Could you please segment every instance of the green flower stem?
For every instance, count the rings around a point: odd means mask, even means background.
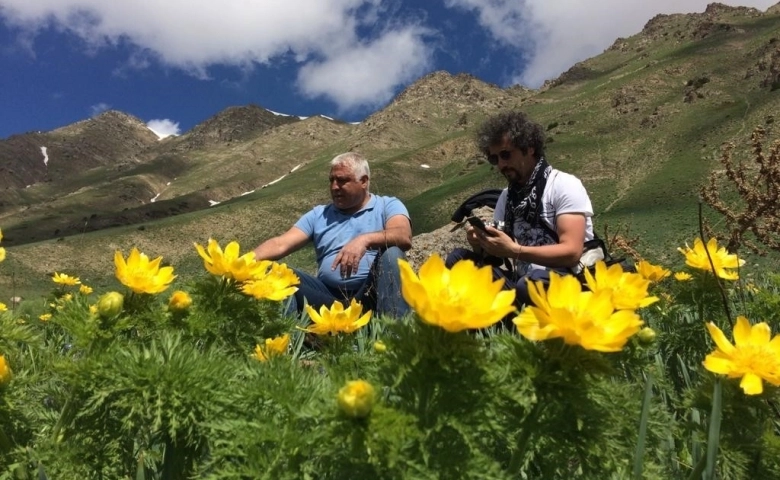
[[[688,478],[688,480],[698,480],[702,478],[702,473],[704,472],[706,461],[706,457],[702,456],[697,463]]]
[[[525,453],[533,431],[537,424],[537,420],[540,418],[542,409],[542,401],[537,398],[537,401],[530,413],[523,422],[515,449],[509,462],[508,471],[511,476],[516,477],[519,475]]]
[[[638,480],[642,480],[643,461],[650,405],[652,398],[652,392],[653,378],[652,373],[648,372],[645,383],[645,389],[641,413],[638,438],[635,452],[633,470],[633,477]]]
[[[71,394],[66,401],[63,407],[58,420],[53,429],[52,428],[51,441],[55,444],[59,442],[58,438],[61,430],[66,422],[66,418],[70,417],[73,410],[74,410],[72,398],[73,398]]]
[[[708,437],[706,460],[706,466],[703,478],[706,480],[714,480],[716,472],[717,455],[719,444],[720,429],[722,417],[722,386],[720,377],[716,378],[713,390],[712,409],[709,422]]]

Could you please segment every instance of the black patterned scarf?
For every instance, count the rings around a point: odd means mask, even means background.
[[[514,236],[513,228],[516,219],[520,219],[533,226],[539,225],[540,221],[541,205],[542,197],[548,178],[552,170],[552,168],[544,158],[540,158],[537,163],[527,183],[522,186],[512,182],[508,187],[505,214],[505,228],[509,231],[510,235]]]
[[[530,246],[538,246],[554,244],[558,242],[557,234],[541,220],[543,194],[553,168],[542,157],[537,163],[527,183],[523,185],[510,184],[508,188],[505,215],[505,231],[521,245]],[[515,271],[518,276],[526,274],[531,265],[526,262],[516,262]]]

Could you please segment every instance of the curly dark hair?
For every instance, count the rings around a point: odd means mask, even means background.
[[[534,152],[534,158],[538,159],[544,156],[545,137],[543,128],[538,124],[532,121],[523,111],[508,111],[496,115],[487,119],[478,129],[476,138],[477,148],[487,156],[489,147],[503,143],[505,135],[508,135],[513,145],[520,150],[523,154],[527,154],[529,146]]]

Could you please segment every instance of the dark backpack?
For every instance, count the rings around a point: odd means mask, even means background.
[[[452,221],[458,223],[463,222],[465,218],[472,215],[472,211],[478,208],[486,206],[495,209],[498,200],[502,192],[502,189],[485,189],[469,197],[456,209],[451,218]]]

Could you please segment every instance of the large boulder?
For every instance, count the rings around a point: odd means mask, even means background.
[[[453,222],[434,231],[418,235],[413,238],[413,248],[406,253],[408,261],[415,271],[433,254],[436,253],[444,259],[455,248],[459,247],[470,248],[465,239],[465,228],[461,225]],[[473,210],[473,214],[485,220],[492,220],[493,216],[493,210],[487,206]]]

